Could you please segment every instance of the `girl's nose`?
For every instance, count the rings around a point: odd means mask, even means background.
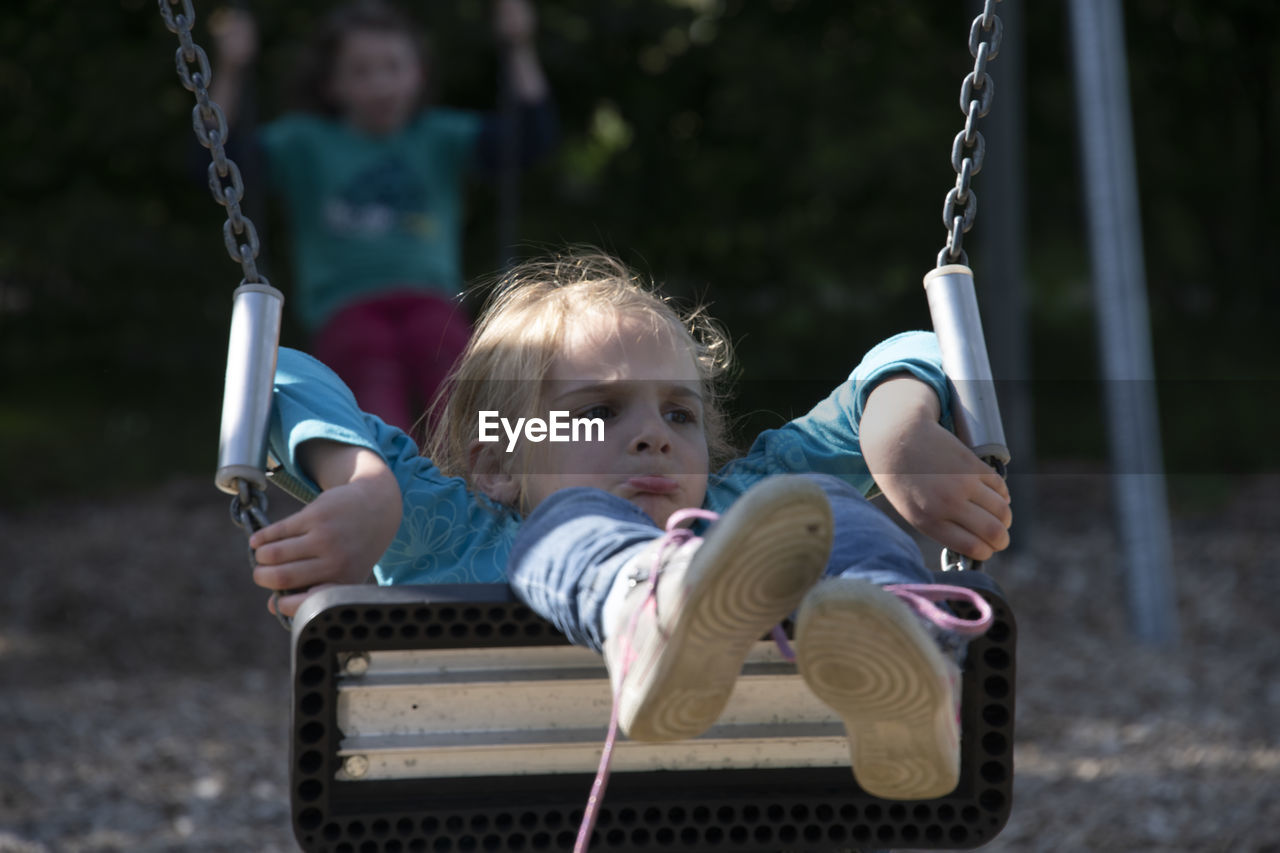
[[[630,452],[639,453],[651,452],[664,453],[670,451],[670,438],[666,422],[659,412],[645,415],[630,443]]]

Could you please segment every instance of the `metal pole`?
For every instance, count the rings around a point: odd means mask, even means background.
[[[1178,631],[1171,567],[1172,549],[1158,420],[1142,247],[1121,4],[1115,0],[1072,0],[1069,7],[1089,236],[1112,461],[1114,493],[1128,566],[1128,595],[1132,630],[1141,641],[1167,647],[1176,644]]]

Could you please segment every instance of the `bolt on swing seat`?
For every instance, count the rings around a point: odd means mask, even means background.
[[[328,588],[307,599],[293,622],[290,784],[293,827],[300,846],[309,853],[571,850],[608,728],[612,689],[600,655],[577,646],[515,599],[506,584]],[[814,696],[768,637],[756,645],[720,721],[701,737],[665,745],[620,740],[590,849],[617,851],[830,851],[897,846],[945,849],[972,848],[990,841],[1006,823],[1011,805],[1016,622],[996,583],[982,572],[948,572],[939,579],[977,590],[992,604],[995,619],[990,632],[970,643],[963,674],[961,779],[953,794],[931,801],[889,801],[864,793],[853,779],[843,724]]]

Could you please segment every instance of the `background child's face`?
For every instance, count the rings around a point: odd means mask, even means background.
[[[397,130],[410,118],[417,104],[424,82],[424,71],[418,51],[410,35],[400,32],[376,30],[353,30],[342,39],[330,80],[331,94],[346,119],[367,132],[381,134]]]
[[[523,448],[534,453],[525,487],[526,504],[529,511],[556,490],[577,486],[598,487],[638,505],[660,527],[676,509],[701,506],[706,494],[709,466],[699,372],[689,347],[668,333],[655,334],[649,325],[627,318],[594,318],[567,332],[566,346],[554,364],[544,387],[546,410],[567,410],[571,418],[603,418],[603,442],[545,443]]]

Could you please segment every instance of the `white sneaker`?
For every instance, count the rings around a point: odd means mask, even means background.
[[[711,526],[703,541],[677,525],[691,516],[716,517],[701,510],[681,510],[668,523],[669,533],[646,548],[620,573],[618,583],[633,582],[621,606],[606,609],[604,655],[613,686],[620,728],[635,741],[668,741],[693,737],[707,730],[721,714],[752,645],[780,620],[789,615],[824,572],[832,540],[832,515],[821,487],[804,477],[785,475],[768,478],[751,489]]]
[[[874,796],[897,800],[935,799],[951,792],[958,786],[960,770],[960,741],[959,704],[961,677],[958,665],[943,653],[914,609],[933,622],[970,637],[983,633],[991,623],[990,609],[977,593],[952,587],[921,585],[882,588],[866,581],[834,577],[815,586],[803,600],[797,619],[795,641],[798,669],[813,692],[840,715],[848,732],[853,773],[860,787]],[[924,599],[955,598],[978,599],[981,619],[960,621],[931,607]]]

